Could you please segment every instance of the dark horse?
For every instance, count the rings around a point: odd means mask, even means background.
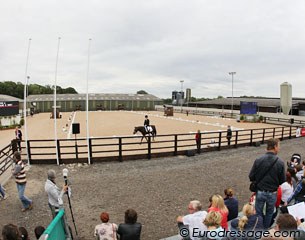
[[[147,138],[147,134],[148,136],[152,136],[152,140],[154,141],[154,137],[155,137],[157,133],[155,125],[150,125],[151,129],[152,127],[152,132],[146,132],[145,128],[143,127],[145,126],[139,126],[134,128],[134,130],[133,134],[135,134],[139,131],[142,135],[141,141],[140,144],[141,144],[145,136],[146,141],[148,140]]]

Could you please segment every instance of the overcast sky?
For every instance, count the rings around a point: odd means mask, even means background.
[[[232,79],[228,73],[234,70],[234,96],[249,95],[271,97],[280,97],[280,84],[287,81],[292,84],[293,97],[305,97],[305,0],[299,0],[166,0],[25,0],[1,1],[0,14],[0,81],[24,82],[29,38],[31,38],[28,73],[31,82],[43,85],[53,85],[55,80],[55,71],[58,37],[60,38],[57,84],[63,87],[73,87],[80,93],[86,93],[86,88],[89,38],[92,38],[90,50],[89,93],[134,93],[142,89],[161,98],[170,98],[172,90],[181,90],[180,80],[184,80],[183,88],[191,88],[193,97],[204,97],[231,96]]]

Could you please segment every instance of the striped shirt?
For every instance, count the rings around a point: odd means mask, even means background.
[[[14,170],[13,174],[15,177],[15,182],[18,184],[26,184],[27,180],[26,179],[26,174],[23,162],[21,160],[19,161],[18,161],[14,168]]]

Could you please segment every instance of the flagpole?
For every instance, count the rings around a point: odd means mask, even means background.
[[[89,74],[90,58],[90,54],[91,40],[92,40],[90,37],[88,45],[88,56],[87,65],[87,69],[86,90],[86,121],[87,137],[88,155],[88,164],[91,164],[91,158],[90,143],[89,122],[89,113],[88,115],[89,109],[89,96],[88,92]]]
[[[57,110],[56,106],[56,102],[57,84],[57,74],[58,64],[59,52],[60,42],[61,38],[59,36],[58,40],[57,53],[56,59],[55,74],[54,91],[53,108],[55,109],[53,109],[54,127],[55,144],[56,148],[56,155],[57,165],[59,165],[58,147],[57,144],[57,119],[56,110]]]
[[[31,41],[31,38],[29,38],[28,43],[28,47],[26,63],[25,76],[24,91],[24,95],[23,112],[24,119],[25,135],[25,139],[26,151],[28,163],[30,165],[28,150],[28,139],[27,122],[26,114],[27,104],[27,87],[30,76],[29,78],[28,73],[28,67],[29,57]]]

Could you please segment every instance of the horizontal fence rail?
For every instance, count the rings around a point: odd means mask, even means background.
[[[202,132],[200,135],[200,148],[197,149],[195,138],[195,133],[177,134],[159,135],[154,138],[149,137],[140,144],[141,136],[113,137],[90,138],[88,142],[86,138],[74,139],[58,139],[56,143],[54,140],[27,140],[29,161],[32,164],[56,164],[57,161],[56,156],[58,156],[60,164],[79,163],[84,163],[88,162],[88,152],[90,153],[91,163],[105,161],[121,161],[135,159],[150,159],[156,157],[183,155],[187,154],[187,150],[199,153],[243,146],[250,146],[262,144],[269,138],[276,138],[283,140],[296,137],[296,127],[292,126],[282,126],[269,128],[240,130],[232,131],[232,137],[229,142],[226,136],[226,131]],[[10,167],[11,162],[9,157],[13,154],[9,145],[1,151],[0,174]],[[22,153],[26,154],[25,142],[22,142]],[[56,149],[58,149],[58,153],[56,155]]]

